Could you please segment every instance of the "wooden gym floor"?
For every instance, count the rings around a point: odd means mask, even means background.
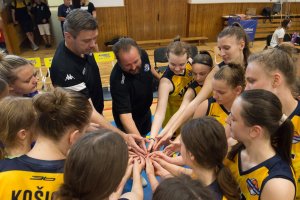
[[[53,57],[53,56],[55,52],[55,47],[53,47],[49,49],[47,49],[42,46],[39,47],[41,48],[37,51],[33,51],[30,49],[26,49],[18,56],[21,56],[25,58],[40,57],[42,61],[42,66],[43,64],[43,59],[49,57]],[[109,84],[109,78],[113,63],[111,62],[107,62],[109,63],[100,63],[98,64],[101,76],[103,87],[107,87]],[[105,105],[103,115],[104,113],[105,118],[110,121],[113,121],[112,110],[111,112],[112,106],[112,105],[111,101],[105,101],[104,104]],[[213,43],[206,43],[206,45],[204,45],[198,46],[198,50],[208,50],[211,54],[213,57],[215,54],[216,48],[216,44],[215,42]],[[251,51],[253,52],[257,52],[262,51],[265,45],[265,41],[256,41],[252,43],[251,44]],[[154,57],[153,53],[154,51],[153,49],[151,50],[146,50],[149,56],[151,66],[154,66]],[[152,107],[151,105],[152,114],[154,114],[157,103],[157,99],[154,99],[153,102]],[[47,69],[44,67],[42,67],[42,74],[46,74]],[[218,62],[222,61],[221,60],[217,55],[214,59]],[[48,77],[46,81],[49,85],[51,82],[49,78]],[[39,90],[41,87],[41,79],[39,82]]]

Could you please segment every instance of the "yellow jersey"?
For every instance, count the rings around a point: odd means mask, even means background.
[[[196,97],[198,93],[199,93],[202,88],[203,85],[199,85],[198,82],[194,81],[193,81],[189,87],[190,88],[193,90],[194,94],[195,98]]]
[[[192,69],[191,63],[188,62],[186,65],[186,69],[185,69],[183,74],[179,75],[175,75],[168,67],[167,69],[163,75],[162,78],[166,78],[171,81],[172,85],[173,85],[173,89],[169,94],[168,103],[166,111],[165,118],[163,123],[163,127],[164,127],[172,116],[176,113],[180,106],[182,102],[184,95],[186,91],[192,83],[193,82]]]
[[[16,200],[31,200],[35,199],[46,200],[51,200],[54,192],[58,190],[60,186],[63,182],[63,178],[64,160],[59,160],[49,161],[34,159],[26,155],[25,155],[11,159],[0,160],[0,199],[3,200],[11,199]]]
[[[245,171],[242,170],[241,166],[241,162],[240,151],[234,158],[233,162],[227,158],[224,163],[231,171],[241,190],[241,200],[259,200],[262,191],[266,183],[271,179],[280,177],[292,181],[296,188],[295,181],[295,177],[292,168],[284,161],[279,157],[281,156],[276,155],[268,159],[254,167]]]
[[[226,108],[222,105],[218,104],[214,98],[212,97],[211,96],[208,100],[208,108],[206,114],[206,116],[211,116],[213,117],[224,126],[225,126],[227,117],[230,113],[230,112],[226,110]]]
[[[292,122],[294,126],[294,132],[292,146],[292,161],[296,176],[296,181],[298,188],[297,186],[297,191],[296,195],[297,199],[300,199],[300,157],[300,104],[298,100],[298,104],[296,108],[293,112],[289,117],[289,118]]]

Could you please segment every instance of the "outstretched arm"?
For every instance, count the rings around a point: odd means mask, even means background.
[[[93,109],[91,118],[91,122],[94,123],[99,124],[100,127],[104,128],[109,129],[117,133],[121,136],[123,137],[129,147],[136,152],[140,154],[146,154],[146,148],[143,137],[137,135],[131,134],[127,134],[123,132],[119,129],[115,127],[104,118],[101,114],[96,111],[92,103],[90,98],[89,100]],[[141,147],[137,145],[137,141],[140,145],[141,143]]]
[[[143,191],[141,179],[141,172],[145,166],[145,159],[142,157],[134,159],[133,170],[133,183],[131,192],[126,193],[121,196],[121,198],[126,198],[130,200],[142,200],[143,198]]]
[[[170,129],[169,131],[171,132],[175,132],[178,128],[190,118],[192,117],[198,105],[209,97],[212,91],[212,80],[214,75],[218,70],[219,69],[218,67],[214,67],[210,73],[208,75],[205,80],[204,84],[202,88],[195,98],[186,108],[183,113],[173,125]]]
[[[150,158],[152,158],[152,159],[162,166],[162,167],[173,175],[176,176],[180,176],[181,174],[185,174],[191,176],[192,176],[193,172],[193,170],[191,169],[186,168],[169,163],[162,159],[158,157],[154,157],[156,156]]]
[[[188,105],[195,97],[195,95],[193,89],[189,88],[186,92],[185,94],[182,102],[179,109],[177,111],[171,118],[166,125],[159,135],[156,138],[156,144],[153,149],[156,150],[157,150],[163,145],[169,142],[169,141],[172,137],[174,132],[170,132],[168,131],[176,121],[179,117],[183,113],[185,109]]]
[[[135,134],[139,136],[141,136],[140,132],[139,131],[137,128],[135,123],[132,117],[132,114],[131,113],[128,113],[124,114],[120,114],[119,117],[120,115],[120,120],[124,128],[127,133],[131,133]]]
[[[196,119],[194,118],[199,118],[205,116],[208,109],[208,100],[206,100],[200,104],[197,108],[194,114],[193,118]]]
[[[171,81],[166,78],[162,78],[160,81],[159,85],[158,96],[158,102],[154,117],[154,118],[151,129],[151,133],[150,138],[155,138],[158,134],[164,120],[168,102],[169,94],[173,89],[173,85],[172,85]],[[148,146],[148,150],[149,152],[152,148],[154,144],[154,142],[155,141],[151,140]]]

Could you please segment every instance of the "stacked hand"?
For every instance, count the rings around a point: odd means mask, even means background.
[[[168,132],[166,133],[161,133],[160,135],[156,136],[156,142],[154,146],[153,145],[153,150],[156,151],[160,149],[162,147],[160,146],[165,146],[169,144],[170,142],[171,137],[172,139],[173,134],[172,132]]]
[[[144,138],[141,136],[134,134],[127,134],[125,139],[129,149],[131,151],[138,155],[142,156],[146,156],[147,155],[147,151],[145,143],[147,142],[151,142],[148,139]]]
[[[162,130],[160,134],[155,137],[151,137],[150,140],[149,144],[148,145],[148,152],[159,150],[159,149],[162,145],[166,145],[171,138],[173,134],[169,134],[169,132],[167,132],[164,130]]]
[[[181,143],[180,142],[176,142],[170,141],[170,145],[169,145],[162,151],[168,156],[170,156],[177,152],[179,152],[181,147]]]
[[[128,170],[132,169],[131,170],[129,176],[132,172],[132,170],[141,173],[141,171],[145,168],[147,175],[162,176],[162,177],[170,175],[168,171],[163,168],[162,164],[165,164],[169,162],[172,162],[172,158],[158,151],[150,154],[145,157],[137,154],[134,151],[130,150],[129,153],[129,159]]]
[[[160,163],[158,163],[156,159],[149,157],[147,157],[146,160],[146,172],[148,177],[151,176],[156,176],[165,177],[170,176],[170,174],[167,170],[162,167]]]

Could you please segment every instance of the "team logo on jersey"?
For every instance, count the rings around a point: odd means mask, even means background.
[[[300,142],[300,136],[293,136],[293,138],[292,143],[295,144]]]
[[[56,179],[51,177],[41,176],[33,176],[29,179],[32,180],[38,180],[51,181],[55,181]]]
[[[257,180],[253,178],[249,179],[249,177],[246,181],[248,190],[251,195],[260,195],[260,191],[259,189]]]
[[[71,74],[67,74],[65,80],[66,81],[75,79]]]
[[[147,72],[150,70],[150,65],[149,64],[145,64],[144,67],[144,71]]]

